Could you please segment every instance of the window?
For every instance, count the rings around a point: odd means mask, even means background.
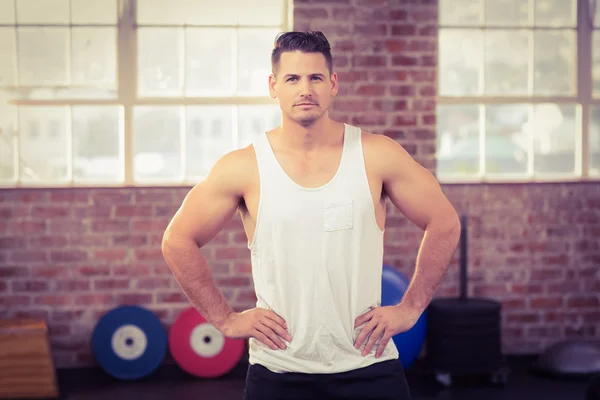
[[[594,8],[594,0],[439,0],[439,53],[437,119],[437,175],[441,182],[524,181],[579,180],[600,178],[600,11]]]
[[[290,0],[202,0],[101,0],[0,0],[0,185],[4,187],[29,186],[95,186],[192,184],[203,178],[217,159],[228,151],[247,145],[259,134],[279,124],[279,106],[269,96],[270,54],[276,35],[289,27]]]

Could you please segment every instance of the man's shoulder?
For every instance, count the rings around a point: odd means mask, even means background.
[[[226,153],[217,160],[209,173],[209,177],[225,183],[230,186],[235,187],[242,192],[251,181],[256,169],[256,162],[254,149],[252,144],[243,148],[232,150]]]
[[[368,168],[373,171],[377,171],[384,179],[392,173],[395,174],[403,170],[412,166],[413,162],[412,158],[405,148],[397,141],[389,137],[382,134],[373,133],[363,130],[361,139],[362,143],[364,158]]]

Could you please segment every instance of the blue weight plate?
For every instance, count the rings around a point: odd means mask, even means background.
[[[121,306],[106,313],[98,322],[92,334],[92,351],[96,360],[104,371],[115,378],[123,380],[135,380],[147,376],[156,370],[161,364],[166,354],[168,343],[167,333],[160,321],[151,311],[138,306]]]

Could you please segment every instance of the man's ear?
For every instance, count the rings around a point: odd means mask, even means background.
[[[269,77],[269,89],[270,95],[273,99],[277,98],[276,90],[276,86],[277,80],[274,74],[270,74]]]

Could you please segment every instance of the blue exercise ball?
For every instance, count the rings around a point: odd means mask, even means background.
[[[401,362],[404,368],[408,368],[418,357],[425,341],[426,333],[426,312],[423,312],[413,327],[407,331],[396,335],[392,338],[399,352]],[[402,299],[411,280],[393,267],[384,265],[382,275],[382,306],[386,306],[397,305]]]

